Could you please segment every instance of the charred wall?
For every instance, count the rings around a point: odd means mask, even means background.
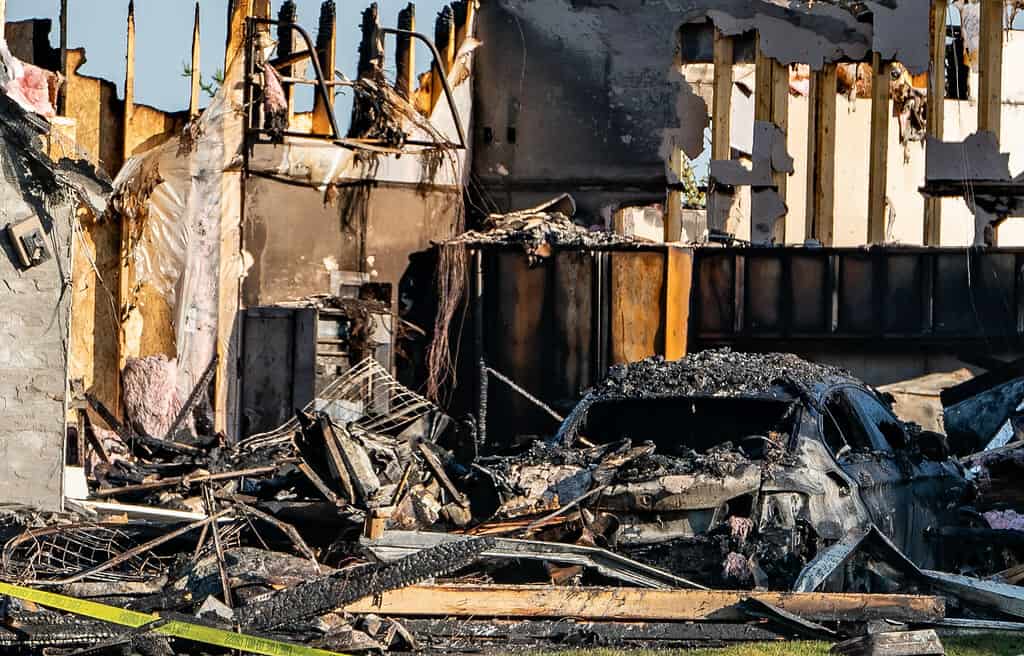
[[[683,81],[678,64],[681,27],[711,20],[724,33],[734,37],[757,30],[764,53],[783,63],[803,62],[819,69],[824,62],[865,58],[871,49],[900,60],[915,72],[927,68],[927,2],[866,2],[873,17],[856,16],[840,2],[791,3],[708,0],[601,0],[495,0],[480,7],[479,34],[486,46],[479,52],[476,72],[475,171],[490,194],[506,209],[530,205],[531,194],[550,188],[575,194],[582,212],[594,220],[621,205],[663,200],[669,174],[666,165],[675,146],[693,158],[703,150],[703,133],[708,121],[708,107]]]
[[[5,127],[0,135],[0,240],[0,351],[0,483],[0,500],[55,510],[61,505],[69,330],[71,296],[66,287],[70,280],[72,224],[75,220],[75,206],[65,199],[47,176],[41,152],[26,152],[29,147],[19,140],[39,141],[40,135],[25,127],[25,120],[15,116],[16,110],[0,110]],[[8,226],[33,216],[38,217],[51,258],[29,269],[20,264],[7,233]]]
[[[429,248],[431,242],[448,239],[453,235],[460,210],[460,194],[453,188],[438,187],[428,188],[368,180],[344,183],[326,193],[315,188],[297,186],[254,176],[247,181],[246,192],[244,247],[254,260],[244,283],[243,294],[246,306],[266,305],[331,292],[331,270],[369,273],[374,282],[391,283],[395,291],[408,266],[410,254]]]

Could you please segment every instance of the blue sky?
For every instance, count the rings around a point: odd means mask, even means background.
[[[181,76],[183,64],[191,60],[191,41],[195,0],[136,0],[136,101],[167,110],[177,110],[187,108],[190,82]],[[69,0],[69,47],[86,47],[88,60],[81,72],[115,81],[122,96],[125,68],[125,30],[128,0]],[[203,77],[209,79],[223,64],[228,0],[201,0],[201,48]],[[371,0],[338,0],[338,69],[350,77],[355,78],[361,13]],[[7,20],[14,21],[37,17],[48,17],[54,20],[50,43],[59,46],[59,0],[7,0]],[[446,2],[442,0],[420,0],[416,2],[418,30],[432,35],[434,19]],[[297,0],[300,23],[315,37],[321,0]],[[408,4],[408,0],[377,0],[384,26],[396,26],[398,12]],[[341,97],[339,101],[339,121],[347,124],[348,99]],[[427,51],[421,50],[417,57],[417,69],[426,70],[429,64]],[[275,15],[284,0],[272,0]],[[393,36],[387,43],[389,55],[393,48]],[[299,98],[299,105],[311,104],[311,94],[308,101]]]

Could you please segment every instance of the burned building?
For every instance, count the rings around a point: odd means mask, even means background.
[[[8,24],[1,111],[6,208],[0,355],[0,443],[6,456],[0,518],[0,644],[14,649],[75,648],[175,653],[240,649],[262,654],[489,649],[508,639],[519,645],[693,646],[788,638],[846,641],[838,652],[888,640],[941,654],[938,630],[1022,628],[1021,364],[1024,251],[1015,247],[1017,98],[1001,67],[1020,44],[1003,2],[986,0],[975,10],[940,2],[454,1],[430,16],[368,4],[345,30],[337,2],[228,0],[223,76],[202,108],[200,4],[194,13],[188,107],[168,113],[138,103],[137,14],[126,1],[124,99],[110,82],[81,74],[85,53],[68,44],[69,13],[59,15],[60,48],[49,46],[45,21]],[[354,76],[336,70],[340,49],[359,55]],[[930,425],[907,422],[905,404]]]

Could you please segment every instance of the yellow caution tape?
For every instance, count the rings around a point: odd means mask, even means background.
[[[176,620],[170,620],[164,624],[154,627],[151,632],[181,639],[268,656],[345,656],[337,653],[264,638],[249,636],[229,631]],[[141,627],[160,619],[160,615],[142,613],[50,592],[0,582],[0,594],[36,603],[43,606],[131,628]]]

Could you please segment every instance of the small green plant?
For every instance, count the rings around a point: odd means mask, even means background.
[[[212,76],[211,80],[206,82],[200,74],[199,86],[212,99],[222,86],[224,81],[224,73],[222,69],[218,69]],[[189,64],[182,62],[182,77],[191,79],[193,72],[192,68]]]
[[[696,209],[701,209],[706,207],[706,195],[701,189],[696,179],[692,165],[689,161],[683,161],[680,170],[680,180],[683,184],[683,201],[684,207]]]

